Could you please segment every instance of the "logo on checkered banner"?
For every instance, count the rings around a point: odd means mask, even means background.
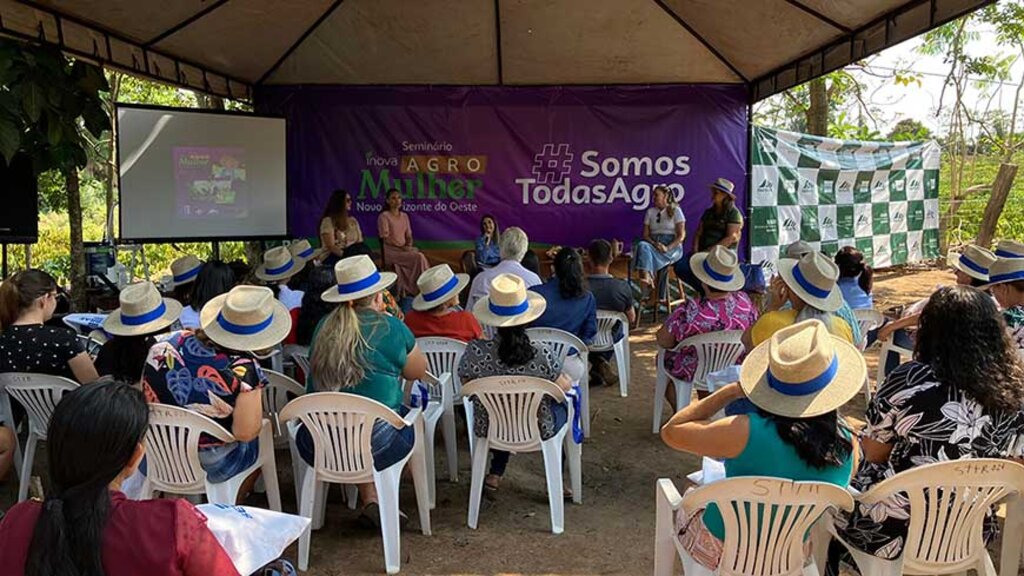
[[[902,212],[895,212],[891,217],[891,222],[894,224],[902,222],[905,220],[905,214]]]
[[[870,220],[867,214],[860,214],[857,218],[856,222],[856,226],[865,226],[870,224]]]
[[[783,229],[787,231],[797,231],[797,224],[795,220],[788,217],[783,220]]]
[[[774,193],[774,187],[773,183],[769,181],[766,177],[758,186],[758,192],[765,193]]]
[[[852,182],[849,180],[845,180],[839,185],[838,190],[840,192],[852,192]]]
[[[806,193],[811,193],[815,192],[815,184],[810,180],[808,179],[804,181],[801,192]]]

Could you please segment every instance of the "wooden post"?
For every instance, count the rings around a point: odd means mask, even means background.
[[[992,185],[990,199],[985,209],[976,244],[986,248],[990,246],[996,229],[997,224],[1005,205],[1010,190],[1013,184],[1018,169],[1018,165],[1002,163]]]
[[[25,269],[30,269],[32,266],[32,244],[25,244]]]

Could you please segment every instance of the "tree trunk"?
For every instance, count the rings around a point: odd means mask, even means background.
[[[809,134],[821,136],[827,136],[828,132],[828,97],[826,87],[826,82],[824,78],[820,77],[809,82],[809,106],[806,113],[807,125],[807,130]]]
[[[84,312],[87,308],[86,279],[86,272],[83,239],[81,198],[79,176],[77,169],[70,169],[65,174],[70,234],[71,266],[70,276],[71,286],[71,301],[72,311]]]
[[[985,210],[976,243],[983,247],[989,247],[994,236],[997,224],[1005,205],[1009,192],[1012,187],[1018,169],[1017,165],[1002,163],[992,186],[991,196]]]
[[[117,139],[116,122],[111,122],[110,131],[110,147],[104,173],[106,177],[105,184],[106,223],[104,236],[106,241],[113,242],[116,237],[114,229],[115,184],[117,180]],[[108,77],[108,83],[110,87],[110,98],[107,107],[107,112],[111,118],[115,118],[116,111],[115,104],[118,98],[122,74],[113,70]]]

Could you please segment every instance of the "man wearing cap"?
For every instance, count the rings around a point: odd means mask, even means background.
[[[482,337],[482,328],[472,313],[458,309],[459,295],[469,284],[469,276],[465,274],[455,274],[447,264],[441,264],[428,269],[418,278],[417,283],[420,293],[414,298],[411,311],[406,313],[404,321],[415,337],[446,337],[465,342]]]

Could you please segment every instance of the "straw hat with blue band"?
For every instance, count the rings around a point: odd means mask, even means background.
[[[820,320],[807,320],[779,330],[769,339],[752,350],[741,365],[740,384],[747,398],[758,407],[770,413],[789,418],[807,418],[820,415],[841,407],[861,391],[867,373],[866,364],[860,352],[845,340],[831,335]]]
[[[790,259],[781,259],[778,264],[778,271],[788,288],[792,291],[806,303],[820,310],[827,312],[834,312],[840,309],[843,303],[842,293],[837,284],[839,273],[838,266],[831,260],[819,252],[810,252],[798,260]]]
[[[1024,258],[1024,243],[1012,240],[1000,240],[996,247],[995,256],[1002,258]]]
[[[318,249],[313,248],[309,241],[305,239],[300,239],[290,244],[288,248],[294,259],[298,261],[308,262],[317,259],[327,252],[322,248]]]
[[[496,327],[509,327],[527,324],[535,320],[542,315],[546,308],[546,300],[539,294],[528,290],[522,278],[513,274],[499,274],[491,281],[488,296],[477,301],[473,309],[473,314],[481,324]]]
[[[461,293],[469,283],[470,277],[466,274],[455,274],[447,264],[440,264],[424,271],[417,280],[417,285],[421,293],[414,298],[412,305],[413,309],[419,311],[426,311],[437,307]]]
[[[283,341],[290,331],[292,323],[288,309],[276,299],[269,287],[242,285],[209,301],[200,311],[200,325],[207,337],[226,349],[238,351],[256,351],[269,349]]]
[[[725,178],[717,178],[715,182],[711,184],[711,189],[719,191],[724,193],[731,197],[734,201],[736,198],[734,190],[735,186],[733,182]]]
[[[189,283],[194,281],[199,273],[204,263],[202,260],[193,255],[186,255],[173,261],[171,267],[172,279],[175,287]]]
[[[295,259],[288,248],[283,246],[279,246],[270,249],[264,253],[263,261],[260,266],[256,269],[255,274],[258,278],[264,281],[271,282],[285,280],[300,272],[306,264],[306,260]]]
[[[337,285],[323,292],[321,298],[326,302],[340,303],[357,300],[377,293],[390,287],[397,279],[397,274],[389,272],[379,272],[376,266],[370,257],[366,255],[358,255],[339,260],[334,267]]]
[[[990,266],[988,279],[989,283],[981,287],[981,289],[986,289],[999,284],[1024,280],[1024,258],[997,258],[995,262]]]
[[[178,319],[182,311],[182,304],[176,300],[162,297],[153,283],[146,281],[128,285],[122,289],[119,296],[119,307],[107,316],[102,325],[104,331],[117,336],[136,336],[157,333],[167,328]]]
[[[996,256],[989,251],[981,247],[972,244],[965,247],[960,255],[952,261],[952,266],[970,277],[984,282],[989,280],[989,268],[996,260]]]
[[[691,256],[690,261],[691,269],[700,281],[714,289],[725,292],[731,292],[739,290],[744,286],[745,278],[739,271],[738,257],[734,251],[717,244],[708,251],[695,254]]]

